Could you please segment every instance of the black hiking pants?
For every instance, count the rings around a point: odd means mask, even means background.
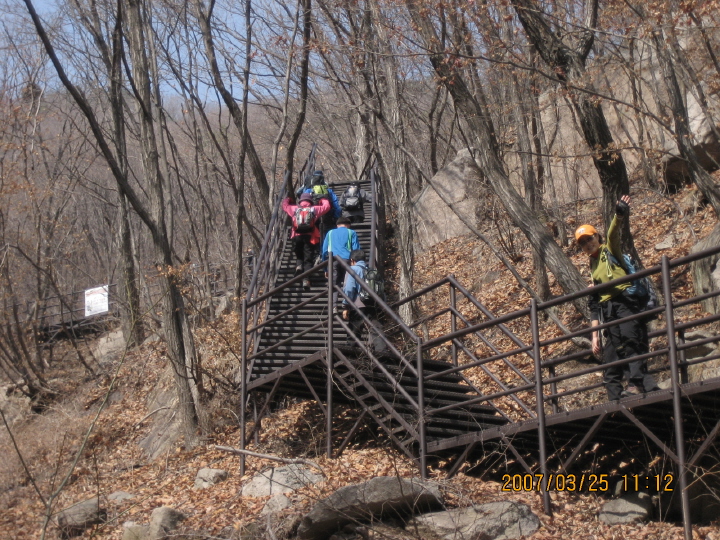
[[[616,321],[622,321],[610,327],[603,332],[608,340],[603,350],[603,363],[609,363],[614,361],[627,359],[647,353],[649,349],[646,323],[638,319],[628,321],[623,319],[640,312],[638,300],[623,293],[599,305],[603,315],[602,319],[604,323]],[[630,383],[642,391],[653,390],[656,386],[653,378],[647,374],[647,365],[646,360],[636,360],[624,365],[610,367],[605,370],[604,379],[609,401],[621,398],[623,374],[627,374]]]
[[[315,260],[319,251],[317,246],[311,243],[311,234],[302,234],[294,237],[293,242],[294,252],[297,259],[297,264],[302,266],[302,271],[304,272],[309,270],[315,266]]]

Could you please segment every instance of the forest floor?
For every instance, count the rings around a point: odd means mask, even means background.
[[[60,396],[39,413],[18,417],[0,431],[0,448],[4,457],[0,462],[0,538],[17,539],[41,538],[47,523],[46,539],[58,536],[50,516],[79,501],[124,490],[134,498],[108,504],[109,522],[86,532],[81,538],[120,539],[126,521],[148,524],[151,511],[158,506],[171,506],[188,516],[182,526],[199,538],[237,538],[259,515],[268,498],[242,498],[239,489],[255,473],[278,462],[249,457],[245,476],[239,476],[239,457],[216,449],[216,445],[238,447],[235,395],[228,392],[230,374],[237,361],[232,352],[240,345],[236,317],[228,315],[202,328],[197,335],[208,376],[207,389],[214,396],[207,404],[209,430],[198,447],[188,449],[179,443],[150,461],[138,445],[151,431],[154,411],[148,404],[161,390],[172,388],[163,343],[155,340],[94,365],[96,374],[88,374],[73,358],[74,348],[58,346],[47,377]],[[316,501],[345,485],[384,475],[417,476],[417,468],[388,444],[375,444],[371,429],[336,460],[325,457],[322,413],[315,403],[290,401],[264,421],[259,443],[250,445],[250,450],[290,458],[310,459],[322,468],[327,480],[291,494],[293,505],[287,515],[307,512]],[[582,538],[589,540],[641,539],[681,539],[683,529],[674,523],[652,522],[642,524],[607,526],[598,521],[598,511],[607,500],[597,495],[552,492],[553,517],[545,515],[539,493],[505,493],[498,482],[481,480],[461,473],[448,481],[444,469],[431,469],[431,477],[439,482],[449,507],[503,500],[527,502],[543,523],[532,539]],[[416,290],[452,273],[497,315],[526,306],[529,298],[517,285],[512,276],[477,238],[466,236],[447,240],[415,258]],[[691,189],[669,197],[641,191],[633,196],[632,231],[645,266],[656,264],[662,255],[682,256],[718,222],[707,207],[679,212],[695,196]],[[518,231],[508,227],[504,241],[521,275],[533,284],[532,258]],[[597,200],[574,205],[564,218],[570,235],[579,223],[598,223]],[[228,470],[228,480],[206,490],[193,490],[195,474],[204,466]],[[694,528],[694,539],[720,540],[718,523]],[[572,242],[565,248],[587,276],[586,260]],[[350,409],[340,414],[336,426],[340,433],[352,415]],[[671,237],[673,246],[662,250],[654,247]],[[487,224],[488,233],[500,238],[492,224]],[[81,345],[91,351],[92,342]],[[553,292],[559,292],[551,277]]]

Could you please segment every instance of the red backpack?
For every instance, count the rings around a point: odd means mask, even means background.
[[[293,219],[293,225],[297,233],[303,234],[312,233],[315,226],[316,217],[314,206],[301,207],[303,206],[298,206],[295,211]]]

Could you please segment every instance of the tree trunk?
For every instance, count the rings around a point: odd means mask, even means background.
[[[601,182],[603,194],[603,215],[606,231],[614,215],[616,203],[622,195],[629,194],[629,184],[626,166],[621,153],[614,148],[614,141],[600,103],[595,97],[581,88],[573,87],[583,85],[590,90],[589,85],[582,82],[585,71],[585,63],[594,39],[594,28],[597,17],[598,1],[592,0],[588,8],[588,14],[585,26],[580,33],[580,38],[574,47],[565,42],[561,32],[555,32],[547,22],[540,5],[534,0],[511,0],[522,25],[528,38],[543,59],[553,70],[561,83],[565,85],[578,118],[584,138],[589,148],[594,152],[593,161]],[[637,255],[629,228],[629,220],[625,220],[622,235],[623,249]]]
[[[374,28],[377,33],[377,44],[380,50],[382,75],[380,79],[380,86],[383,97],[380,101],[384,109],[382,117],[386,119],[383,124],[391,131],[393,144],[390,163],[386,161],[388,185],[397,211],[397,234],[400,262],[399,291],[400,299],[409,296],[414,292],[413,286],[414,252],[413,208],[410,199],[410,182],[407,159],[403,151],[405,144],[404,122],[402,115],[402,107],[397,77],[398,72],[395,57],[389,45],[390,39],[385,30],[386,26],[385,19],[381,12],[377,0],[371,0],[370,5],[375,24]],[[414,302],[408,302],[401,306],[399,314],[405,322],[410,323],[413,319]]]
[[[479,150],[476,160],[517,227],[521,229],[534,249],[543,254],[546,264],[566,293],[578,291],[587,286],[579,272],[557,244],[548,230],[537,218],[511,183],[499,155],[498,145],[493,124],[487,111],[470,93],[464,80],[453,66],[452,58],[448,58],[435,31],[430,20],[420,12],[421,6],[413,0],[405,0],[409,12],[430,54],[430,60],[436,73],[452,96],[457,110],[463,115],[473,135],[476,139]],[[483,89],[478,84],[477,95],[484,100]],[[581,309],[585,310],[585,302],[581,301],[576,304]]]

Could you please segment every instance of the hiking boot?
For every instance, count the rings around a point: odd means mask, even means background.
[[[628,386],[625,390],[621,392],[621,398],[636,396],[643,394],[642,390],[636,386],[632,385],[628,385]]]
[[[308,289],[309,289],[311,285],[310,283],[310,279],[306,278],[302,281],[303,288]]]
[[[295,277],[303,272],[303,265],[301,264],[297,264],[295,270]]]

